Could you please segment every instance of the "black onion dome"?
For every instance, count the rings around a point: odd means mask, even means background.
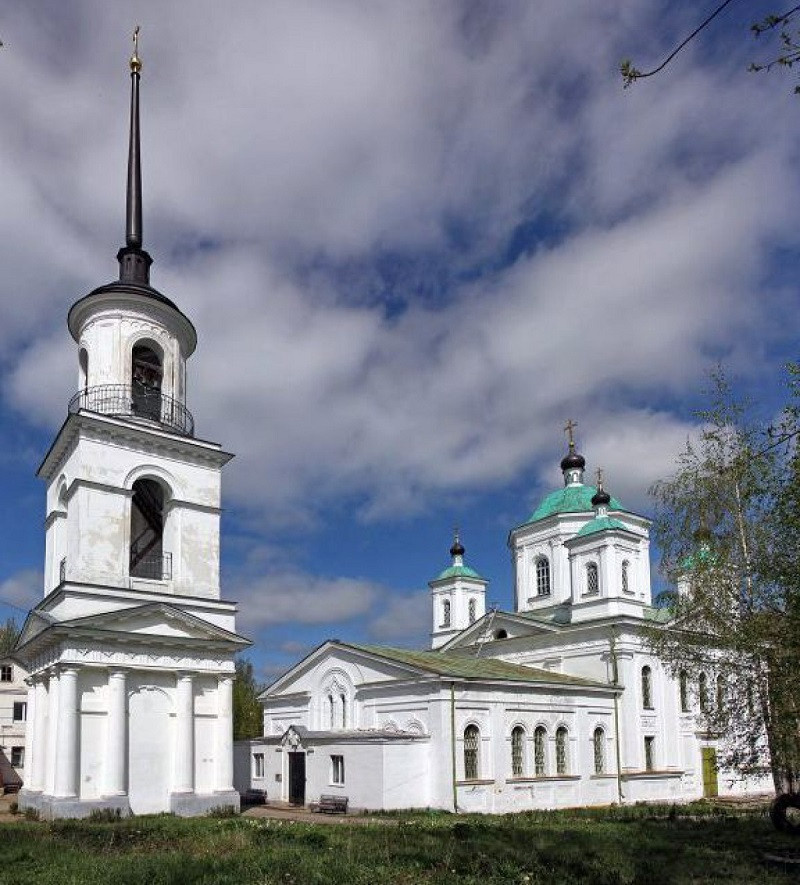
[[[596,507],[602,505],[608,505],[612,499],[609,493],[602,488],[598,488],[596,492],[591,499],[592,506]]]
[[[450,549],[450,554],[452,557],[459,556],[463,556],[465,552],[465,549],[457,537]]]
[[[560,464],[562,471],[572,469],[579,469],[583,470],[585,467],[585,460],[582,455],[575,452],[574,448],[571,447],[569,453],[561,460]]]

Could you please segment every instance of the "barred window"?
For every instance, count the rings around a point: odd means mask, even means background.
[[[476,619],[476,603],[475,599],[470,599],[468,605],[468,616],[470,624],[474,623]]]
[[[444,600],[442,607],[442,627],[449,627],[451,623],[451,604],[449,600]]]
[[[653,709],[652,678],[652,672],[650,666],[643,666],[641,673],[642,707],[646,709]]]
[[[621,581],[622,591],[625,593],[631,593],[629,582],[629,568],[630,564],[628,560],[623,560],[621,567]]]
[[[479,745],[480,735],[478,727],[474,725],[468,725],[464,732],[464,775],[466,780],[475,780],[479,778]]]
[[[523,776],[524,772],[524,745],[525,731],[521,726],[517,726],[512,730],[511,737],[511,758],[512,776],[517,777]]]
[[[600,726],[594,729],[593,738],[594,770],[596,774],[602,774],[605,770],[605,738],[604,731]]]
[[[681,712],[689,712],[689,694],[688,675],[686,671],[682,670],[679,674],[679,691]]]
[[[536,571],[537,595],[542,596],[549,596],[551,592],[550,569],[550,564],[547,556],[539,556],[536,560]]]
[[[598,567],[596,563],[591,562],[586,565],[586,595],[597,595],[599,592],[599,582]]]
[[[568,773],[568,764],[567,743],[568,733],[566,727],[561,727],[557,728],[555,741],[556,763],[556,774],[563,775]]]
[[[644,741],[645,767],[645,771],[653,771],[655,767],[655,736],[645,736]]]
[[[698,679],[698,695],[699,705],[702,712],[707,712],[709,707],[708,688],[707,677],[705,672],[700,672]]]
[[[547,772],[546,759],[546,730],[543,726],[539,726],[535,729],[534,736],[534,765],[535,775],[538,777],[546,776]]]

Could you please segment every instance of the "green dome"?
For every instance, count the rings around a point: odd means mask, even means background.
[[[484,580],[475,570],[462,564],[461,566],[451,566],[442,571],[434,580],[439,580],[457,577],[463,577]]]
[[[591,501],[596,492],[596,487],[588,485],[575,485],[562,488],[548,494],[526,522],[530,523],[560,513],[570,513],[591,512],[593,508]],[[608,505],[609,510],[619,510],[623,509],[619,501],[612,496]]]

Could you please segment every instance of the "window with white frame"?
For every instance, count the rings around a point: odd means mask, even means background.
[[[687,672],[685,670],[681,670],[679,674],[679,690],[680,706],[681,712],[690,712],[689,701],[689,680]]]
[[[263,778],[265,775],[265,758],[263,753],[255,753],[253,756],[253,773],[255,778]]]
[[[596,563],[591,562],[586,565],[586,595],[597,595],[599,592],[599,578],[598,567]]]
[[[598,727],[594,730],[593,737],[594,772],[599,775],[605,773],[605,736],[603,728]]]
[[[538,596],[548,596],[551,594],[550,563],[546,556],[542,555],[537,557],[535,562],[536,566],[536,587]]]
[[[11,760],[10,760],[12,767],[19,768],[24,765],[24,747],[21,746],[11,747]]]
[[[641,674],[642,705],[644,709],[653,709],[652,673],[650,666],[643,666]]]
[[[329,719],[329,726],[332,730],[335,726],[335,703],[333,695],[329,694],[327,699],[328,703]]]
[[[534,736],[534,769],[536,777],[542,777],[547,775],[546,746],[547,733],[544,726],[539,726],[535,729]]]
[[[655,768],[655,736],[644,736],[644,746],[645,768],[646,771],[653,771]]]
[[[348,726],[348,715],[347,717],[348,708],[347,697],[345,693],[340,693],[341,713],[341,727],[345,730]]]
[[[466,780],[477,780],[479,777],[479,751],[480,733],[477,725],[469,725],[465,728],[464,735],[464,776]]]
[[[344,757],[341,755],[331,755],[331,784],[336,785],[344,785],[345,779]]]
[[[442,605],[442,627],[449,627],[451,623],[451,604],[449,600],[445,599]]]
[[[517,726],[512,730],[511,737],[511,760],[512,776],[521,778],[524,774],[524,747],[525,731],[521,726]]]
[[[10,665],[2,665],[0,668],[0,682],[9,682],[13,681],[13,667]]]
[[[621,565],[621,585],[623,593],[631,593],[629,572],[630,568],[630,563],[626,558]]]
[[[567,744],[568,738],[568,732],[566,727],[562,726],[557,729],[555,739],[556,767],[556,774],[561,775],[568,774],[569,769]]]
[[[474,598],[469,600],[468,607],[468,618],[470,624],[474,623],[476,619],[476,602]]]
[[[27,709],[27,702],[13,702],[13,721],[18,722],[26,721]]]

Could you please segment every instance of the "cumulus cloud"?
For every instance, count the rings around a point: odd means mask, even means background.
[[[0,583],[0,601],[20,609],[28,609],[34,606],[41,598],[43,585],[43,576],[38,570],[26,569],[10,576]]]

